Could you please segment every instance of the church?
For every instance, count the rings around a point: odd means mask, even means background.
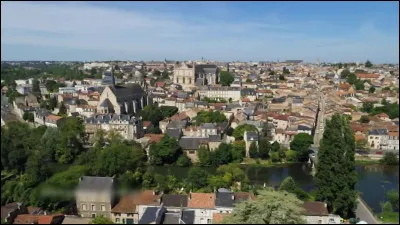
[[[97,112],[101,114],[115,113],[119,115],[122,114],[136,114],[139,110],[143,109],[145,105],[150,104],[151,101],[150,96],[148,96],[140,85],[134,83],[122,85],[115,85],[115,78],[112,70],[104,73],[102,85],[107,85],[101,94],[99,102],[97,106]]]
[[[217,66],[212,64],[194,64],[196,63],[189,64],[183,63],[180,65],[175,67],[174,70],[173,82],[177,84],[182,85],[183,89],[188,89],[193,88],[196,86],[213,85],[219,83],[219,70]]]

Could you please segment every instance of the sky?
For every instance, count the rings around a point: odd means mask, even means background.
[[[368,59],[374,63],[399,63],[399,5],[398,1],[388,2],[241,2],[73,2],[7,2],[1,1],[1,60],[54,60],[69,61],[74,60],[83,61],[106,60],[198,60],[202,58],[210,60],[227,61],[269,61],[301,59],[310,62],[346,62],[350,61],[364,62]]]

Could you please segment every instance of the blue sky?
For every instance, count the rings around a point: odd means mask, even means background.
[[[398,2],[1,2],[1,60],[161,60],[165,58],[173,60],[205,59],[226,61],[239,60],[254,61],[300,59],[312,62],[317,60],[334,62],[353,61],[363,62],[368,59],[377,63],[399,63],[399,9]]]

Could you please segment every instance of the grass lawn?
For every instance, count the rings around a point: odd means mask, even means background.
[[[399,223],[399,213],[397,212],[386,212],[378,214],[378,219],[379,219],[384,223]]]
[[[288,162],[284,161],[282,162],[273,162],[270,160],[256,159],[248,158],[244,158],[242,163],[240,164],[244,164],[254,166],[264,166],[262,167],[276,166],[288,164],[294,163],[296,162]]]

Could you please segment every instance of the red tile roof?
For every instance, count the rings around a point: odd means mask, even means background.
[[[143,127],[147,127],[151,125],[151,121],[143,121]]]
[[[225,216],[229,215],[229,213],[214,213],[213,216],[213,223],[216,224],[214,223],[218,223],[222,222]]]
[[[324,203],[322,202],[304,202],[304,207],[306,211],[305,215],[306,214],[308,216],[325,216],[329,215],[329,213]]]
[[[133,195],[127,195],[129,196],[125,196],[121,197],[119,202],[112,208],[111,212],[124,213],[135,213],[137,212],[136,208],[136,204],[134,203],[135,199],[135,196]]]
[[[375,74],[361,73],[359,73],[355,75],[358,77],[356,78],[361,79],[375,79],[379,78],[379,75]]]
[[[211,209],[215,207],[215,194],[213,193],[190,193],[189,196],[188,207],[191,208],[206,208]]]
[[[165,135],[161,134],[145,134],[145,138],[146,137],[150,139],[149,142],[150,143],[156,143],[160,142],[162,138]]]

